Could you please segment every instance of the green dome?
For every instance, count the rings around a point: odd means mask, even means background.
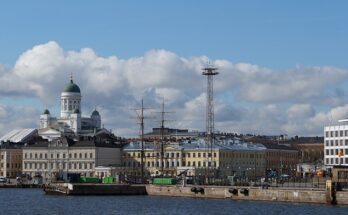
[[[79,109],[75,109],[74,112],[74,114],[80,114],[80,113]]]
[[[95,109],[92,113],[92,116],[100,116],[99,112],[96,110]]]
[[[45,109],[43,114],[50,114],[49,110],[47,109]]]
[[[63,92],[69,92],[76,93],[80,93],[80,89],[79,86],[72,82],[74,81],[72,80],[69,81],[71,82],[67,84],[64,89]]]

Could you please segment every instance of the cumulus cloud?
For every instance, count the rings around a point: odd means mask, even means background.
[[[12,106],[1,104],[0,107],[0,127],[1,135],[2,135],[14,128],[36,128],[38,125],[39,118],[38,117],[40,113],[40,111],[35,108],[28,106]]]
[[[201,130],[205,130],[205,114],[206,80],[201,69],[208,60],[207,56],[200,56],[187,58],[181,57],[172,52],[164,50],[150,50],[141,56],[124,59],[115,56],[101,57],[90,48],[83,48],[78,51],[71,51],[65,50],[57,43],[52,41],[47,43],[35,46],[21,54],[12,69],[0,64],[0,98],[25,97],[36,98],[42,107],[46,106],[53,109],[59,110],[59,97],[72,72],[75,82],[80,86],[82,93],[82,113],[88,115],[95,106],[100,110],[105,126],[111,128],[119,135],[134,135],[138,134],[136,121],[130,119],[135,115],[130,109],[138,105],[142,97],[148,107],[159,108],[164,96],[167,108],[176,112],[170,118],[176,119],[168,126]],[[275,70],[247,63],[236,63],[223,59],[218,59],[212,62],[219,68],[220,74],[215,77],[215,117],[217,130],[224,131],[247,133],[270,134],[286,133],[290,135],[320,135],[324,125],[330,122],[330,118],[346,117],[347,111],[346,90],[344,86],[348,79],[348,70],[329,66],[317,67],[298,66],[284,71]],[[21,110],[11,107],[11,104],[4,104],[0,109],[0,115],[1,119],[12,117],[13,124],[9,125],[1,124],[5,131],[15,127],[36,126],[40,111],[28,104],[24,104]],[[148,121],[147,126],[155,127],[160,124],[155,121]],[[21,114],[11,115],[13,111],[21,111]],[[30,115],[25,113],[32,113],[35,117]]]

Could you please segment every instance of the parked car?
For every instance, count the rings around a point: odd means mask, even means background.
[[[0,182],[4,182],[3,183],[7,182],[7,178],[3,176],[0,176]]]

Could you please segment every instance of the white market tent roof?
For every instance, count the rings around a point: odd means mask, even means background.
[[[9,141],[12,142],[18,143],[19,142],[24,142],[32,136],[36,134],[37,133],[37,129],[30,128],[28,129],[17,129],[13,130],[6,134],[2,137],[0,138],[0,142],[4,141],[5,142]]]

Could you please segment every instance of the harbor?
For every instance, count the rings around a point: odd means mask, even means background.
[[[59,214],[126,214],[130,215],[137,214],[225,214],[289,214],[290,212],[296,214],[345,214],[348,208],[347,206],[336,206],[334,207],[322,204],[299,204],[275,202],[253,201],[231,201],[227,199],[217,199],[197,198],[158,196],[146,196],[142,195],[136,196],[76,196],[46,195],[39,189],[5,189],[0,191],[0,206],[2,214],[50,214],[54,215]]]
[[[332,197],[333,191],[329,189],[328,190],[309,188],[297,188],[275,187],[275,188],[236,186],[209,186],[191,185],[187,186],[173,185],[155,185],[151,184],[143,185],[115,184],[67,183],[55,183],[57,184],[46,185],[43,190],[46,194],[61,195],[145,195],[154,196],[187,197],[196,198],[219,199],[258,201],[288,202],[295,203],[310,203],[336,205],[348,205],[348,191],[335,191]]]

